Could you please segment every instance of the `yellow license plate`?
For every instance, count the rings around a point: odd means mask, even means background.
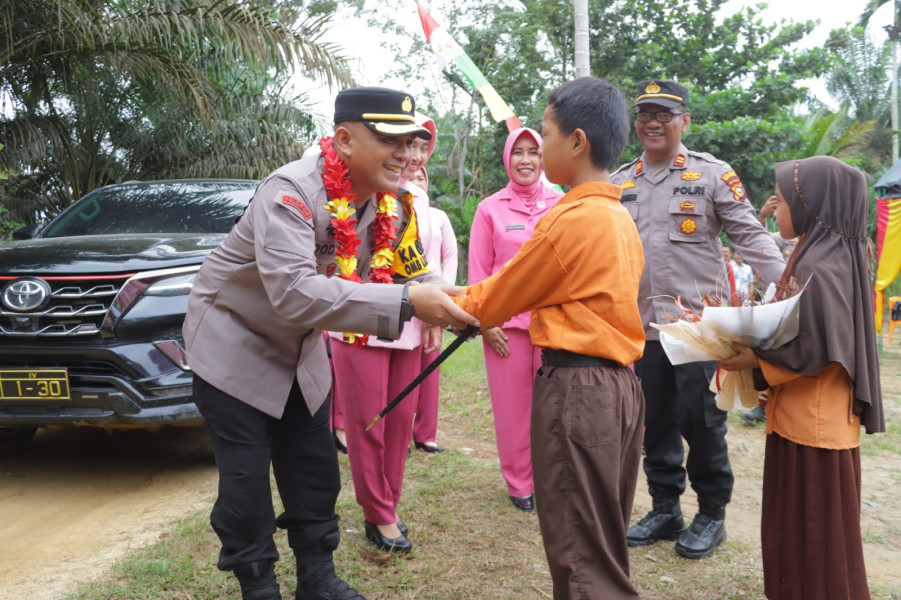
[[[63,369],[45,369],[41,370],[0,370],[0,400],[70,400],[70,392],[67,371]]]

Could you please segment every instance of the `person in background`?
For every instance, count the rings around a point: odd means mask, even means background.
[[[870,434],[885,431],[873,311],[869,243],[867,235],[868,199],[866,178],[860,171],[832,157],[819,156],[783,162],[776,165],[776,221],[784,239],[801,236],[780,283],[779,300],[803,285],[798,336],[778,349],[764,350],[736,345],[736,356],[716,362],[725,370],[753,369],[756,390],[769,389],[766,407],[766,445],[763,481],[761,532],[765,595],[769,599],[865,600],[869,598],[861,531],[861,474],[860,427]]]
[[[625,538],[638,477],[644,405],[640,382],[628,366],[641,356],[645,338],[638,306],[638,288],[644,260],[640,239],[629,214],[619,202],[621,189],[606,180],[628,140],[629,111],[621,92],[608,82],[585,76],[564,84],[551,94],[544,114],[542,160],[550,181],[572,188],[537,225],[531,237],[499,272],[467,288],[466,295],[455,301],[487,326],[502,323],[521,311],[532,310],[530,334],[535,345],[542,349],[542,365],[535,376],[531,421],[532,451],[539,522],[556,600],[596,599],[613,600],[640,598],[630,579],[629,554]]]
[[[729,290],[729,305],[734,306],[739,306],[742,304],[736,288],[736,281],[731,260],[732,252],[728,245],[722,245],[721,252],[725,265]]]
[[[529,313],[524,311],[502,324],[482,330],[485,362],[501,470],[511,502],[518,509],[528,513],[534,510],[534,490],[530,443],[530,423],[533,377],[540,364],[540,351],[533,345],[529,335]],[[502,156],[504,166],[510,179],[504,188],[483,200],[478,206],[471,226],[468,257],[468,279],[470,285],[481,281],[499,270],[531,236],[539,220],[548,213],[562,195],[543,183],[541,179],[542,169],[538,152],[542,137],[532,129],[522,128],[509,133]]]
[[[735,278],[736,290],[739,296],[741,304],[746,304],[751,296],[752,287],[755,281],[754,273],[751,266],[745,262],[740,251],[736,250],[732,252],[732,259],[730,263]]]
[[[279,555],[273,536],[277,527],[287,530],[288,543],[297,558],[297,600],[359,600],[363,597],[335,574],[333,556],[340,540],[336,502],[341,487],[337,456],[328,426],[330,374],[321,332],[333,328],[396,339],[413,315],[436,325],[478,324],[445,295],[453,289],[443,285],[359,285],[381,250],[396,251],[405,239],[400,235],[390,244],[375,235],[377,227],[408,231],[412,216],[408,197],[394,198],[414,139],[430,137],[430,131],[413,123],[413,99],[406,93],[386,88],[367,87],[344,90],[335,97],[334,135],[320,140],[321,155],[312,154],[277,169],[258,186],[250,203],[223,243],[204,260],[191,289],[183,330],[188,362],[194,373],[194,400],[205,420],[219,473],[218,495],[209,519],[221,542],[218,569],[235,572],[244,600],[282,600],[273,566]],[[344,273],[335,247],[355,250],[343,264],[358,263],[360,272]],[[273,471],[284,511],[275,517],[269,471]],[[339,243],[334,236],[341,223],[347,243]],[[354,210],[365,213],[358,221],[348,221]]]
[[[445,212],[433,206],[429,206],[428,213],[429,220],[428,235],[422,239],[430,271],[439,275],[447,283],[454,284],[458,265],[458,249],[456,237],[449,219]],[[436,443],[439,397],[440,368],[436,370],[420,384],[419,395],[419,404],[414,417],[413,441],[416,448],[429,453],[441,453],[444,449]],[[434,340],[427,340],[423,343],[422,368],[426,366],[436,359],[440,352],[442,330],[438,328],[430,328],[425,332],[436,332],[439,336]],[[410,182],[427,194],[429,185],[426,168],[424,164],[410,175]],[[425,350],[431,347],[435,347],[430,353]]]
[[[635,130],[644,153],[611,175],[611,181],[623,186],[622,202],[636,223],[644,247],[646,264],[642,278],[639,300],[647,341],[643,357],[635,363],[635,371],[641,380],[646,402],[644,467],[653,509],[627,532],[630,546],[649,545],[661,540],[676,540],[675,550],[685,558],[709,557],[726,538],[725,517],[734,482],[726,440],[726,412],[718,408],[708,386],[717,368],[713,361],[671,365],[659,341],[659,333],[650,323],[665,323],[678,312],[671,299],[678,298],[687,306],[704,307],[703,295],[717,296],[726,275],[722,261],[720,236],[723,229],[735,248],[757,266],[764,281],[777,281],[785,263],[769,233],[761,226],[734,169],[711,155],[686,149],[681,140],[691,121],[687,88],[673,80],[642,81],[637,87]],[[680,499],[686,487],[686,473],[698,500],[698,511],[688,529],[684,523]],[[687,441],[687,458],[683,445]]]
[[[427,340],[426,350],[433,351],[440,343],[440,327],[434,328],[413,318],[397,341],[368,338],[365,344],[355,343],[339,332],[330,331],[337,394],[341,401],[346,430],[348,455],[356,499],[363,511],[365,536],[381,551],[409,553],[412,548],[406,523],[398,517],[398,507],[402,493],[404,469],[411,439],[414,414],[418,404],[419,387],[372,430],[365,431],[370,422],[421,370],[423,341]],[[392,264],[398,275],[404,277],[425,276],[441,282],[440,276],[429,269],[424,247],[429,245],[432,235],[427,194],[415,186],[408,186],[408,178],[426,162],[433,151],[436,133],[433,121],[417,113],[415,123],[431,134],[412,140],[410,159],[402,172],[401,185],[409,188],[412,198],[412,214],[407,228],[397,233],[400,243]]]
[[[777,204],[777,200],[776,196],[770,196],[762,206],[758,214],[758,220],[765,228],[767,225],[767,218],[774,213]]]

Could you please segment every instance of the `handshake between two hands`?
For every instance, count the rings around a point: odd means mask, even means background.
[[[451,296],[462,296],[465,288],[443,283],[421,283],[415,282],[409,282],[408,298],[414,307],[415,317],[428,324],[442,328],[451,328],[457,330],[463,330],[468,324],[479,328],[480,324],[476,318],[463,310],[455,304]]]

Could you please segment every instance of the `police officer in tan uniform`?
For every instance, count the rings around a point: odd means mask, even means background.
[[[429,324],[459,327],[476,321],[455,306],[445,292],[456,290],[450,286],[424,285],[360,284],[340,278],[335,218],[342,216],[329,210],[325,158],[317,153],[279,168],[259,185],[249,206],[226,239],[203,263],[191,292],[184,328],[189,363],[194,371],[194,398],[208,426],[219,473],[219,492],[210,520],[222,544],[218,567],[236,573],[244,600],[275,600],[281,597],[273,566],[279,555],[272,537],[277,527],[284,528],[297,560],[298,579],[297,600],[353,600],[363,598],[335,574],[332,556],[340,538],[335,507],[340,481],[336,452],[328,426],[330,373],[321,330],[336,330],[396,339],[413,314]],[[358,240],[356,273],[368,282],[373,252],[373,228],[382,205],[379,192],[396,192],[415,135],[429,140],[430,131],[414,123],[412,98],[405,93],[384,88],[356,88],[339,93],[335,102],[335,129],[332,142],[325,141],[322,148],[348,172],[357,223],[349,233]],[[418,240],[409,239],[416,226],[411,195],[402,193],[397,199],[397,236],[389,253],[416,260]],[[285,512],[275,518],[270,487],[271,464]],[[426,272],[417,279],[438,278]]]
[[[725,505],[730,501],[734,481],[725,440],[727,414],[715,406],[715,396],[707,389],[716,369],[714,362],[698,362],[674,366],[669,362],[650,323],[665,323],[680,314],[672,300],[680,296],[684,305],[703,308],[702,294],[729,299],[726,266],[722,258],[720,236],[722,230],[757,272],[764,286],[780,277],[785,263],[771,236],[760,224],[737,173],[727,164],[706,153],[690,151],[680,141],[690,122],[687,88],[673,81],[658,80],[639,83],[635,129],[644,149],[642,155],[613,174],[610,181],[622,185],[622,202],[634,219],[644,247],[646,262],[640,285],[639,302],[647,340],[644,356],[634,364],[646,398],[644,468],[654,509],[627,532],[629,546],[648,545],[660,540],[676,540],[676,552],[688,558],[708,557],[725,538]],[[700,507],[690,526],[686,530],[679,501],[686,484],[686,471]],[[684,468],[683,437],[689,448]]]

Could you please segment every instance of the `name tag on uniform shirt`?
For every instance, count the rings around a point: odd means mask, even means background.
[[[506,225],[505,227],[505,231],[518,230],[524,230],[525,226],[521,224],[519,225]]]

